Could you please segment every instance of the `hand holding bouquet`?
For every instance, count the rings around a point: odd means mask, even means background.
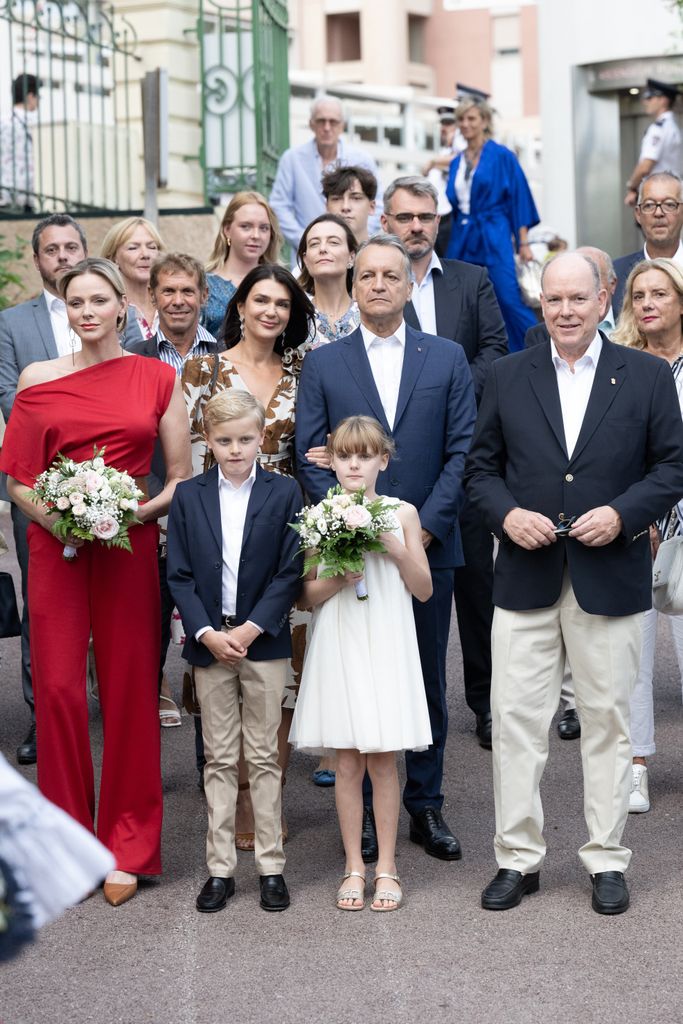
[[[380,534],[397,529],[397,521],[393,510],[382,497],[366,499],[363,488],[353,493],[347,493],[339,485],[329,490],[326,497],[318,505],[305,507],[299,514],[298,522],[290,525],[300,535],[301,551],[308,552],[304,568],[304,576],[315,566],[324,565],[319,578],[329,578],[351,572],[363,572],[365,552],[386,553],[386,548],[378,538]],[[364,579],[355,584],[356,594],[359,600],[367,600],[368,594]]]
[[[139,522],[135,515],[139,501],[144,495],[129,474],[106,465],[103,457],[105,449],[94,447],[92,459],[77,463],[60,453],[51,466],[37,477],[30,496],[37,503],[42,502],[49,511],[57,511],[61,513],[52,526],[53,535],[67,541],[71,537],[86,541],[98,540],[110,547],[117,547],[132,552],[128,531],[129,527]],[[64,559],[73,560],[77,555],[77,548],[66,542],[63,554]]]

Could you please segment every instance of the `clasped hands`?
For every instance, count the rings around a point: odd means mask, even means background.
[[[233,666],[237,664],[246,656],[249,645],[260,635],[259,630],[248,622],[227,631],[210,629],[201,635],[201,640],[216,660]]]
[[[558,541],[554,529],[555,525],[546,515],[517,507],[511,510],[506,516],[503,522],[503,530],[513,542],[528,550],[534,550]],[[586,512],[576,519],[567,535],[589,547],[597,547],[609,544],[618,536],[622,529],[622,520],[618,512],[610,506],[600,506]]]

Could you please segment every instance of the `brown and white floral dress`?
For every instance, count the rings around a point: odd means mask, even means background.
[[[217,356],[203,356],[187,360],[182,371],[181,385],[189,416],[190,424],[193,475],[199,475],[212,467],[215,461],[204,437],[203,408],[213,395],[229,388],[248,391],[227,351]],[[265,470],[293,477],[293,462],[296,396],[301,363],[307,347],[302,346],[297,349],[287,349],[283,358],[282,375],[266,407],[265,433],[263,445],[257,458],[260,466]],[[283,708],[293,709],[301,677],[307,632],[310,622],[310,613],[294,609],[290,615],[293,650],[290,674],[283,699]],[[217,374],[215,363],[217,357],[218,361]]]

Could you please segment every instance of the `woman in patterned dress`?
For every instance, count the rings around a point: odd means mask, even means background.
[[[266,411],[265,437],[258,460],[263,469],[294,476],[293,463],[296,396],[300,366],[311,336],[314,308],[289,271],[278,265],[263,265],[252,270],[244,277],[229,305],[223,328],[227,350],[218,356],[200,357],[186,361],[181,380],[190,419],[193,472],[195,476],[210,467],[213,461],[203,433],[203,408],[213,394],[231,387],[248,391],[261,401]],[[293,657],[291,678],[284,696],[280,731],[280,763],[284,783],[289,754],[288,736],[303,660],[308,613],[292,612]],[[245,766],[241,763],[235,841],[239,849],[253,849],[253,821]]]
[[[296,257],[301,270],[299,281],[302,288],[312,296],[315,309],[315,337],[310,348],[316,348],[347,336],[359,326],[360,316],[357,305],[351,296],[353,266],[358,244],[352,231],[342,218],[334,214],[325,213],[314,220],[304,230]]]
[[[632,270],[626,283],[622,310],[612,340],[650,353],[669,362],[683,412],[683,274],[679,265],[668,258],[640,261]],[[631,813],[647,812],[650,807],[647,773],[647,758],[655,753],[654,730],[653,675],[658,612],[653,608],[644,614],[643,641],[639,673],[631,698],[632,780],[629,807]],[[653,558],[661,541],[683,534],[683,500],[650,528]],[[673,642],[683,684],[683,616],[668,615]]]
[[[258,192],[246,191],[235,194],[227,207],[216,238],[211,256],[206,266],[209,294],[203,310],[202,323],[214,336],[220,340],[228,304],[245,275],[259,264],[269,264],[277,261],[283,242],[276,215],[264,197]]]

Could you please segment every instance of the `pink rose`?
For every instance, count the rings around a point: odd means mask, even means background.
[[[348,528],[353,529],[364,528],[370,525],[372,520],[370,514],[365,507],[358,505],[352,505],[351,507],[342,511],[343,520]]]
[[[119,530],[119,526],[117,522],[112,516],[104,515],[99,518],[92,526],[92,533],[96,538],[104,541],[109,540],[118,534]]]

